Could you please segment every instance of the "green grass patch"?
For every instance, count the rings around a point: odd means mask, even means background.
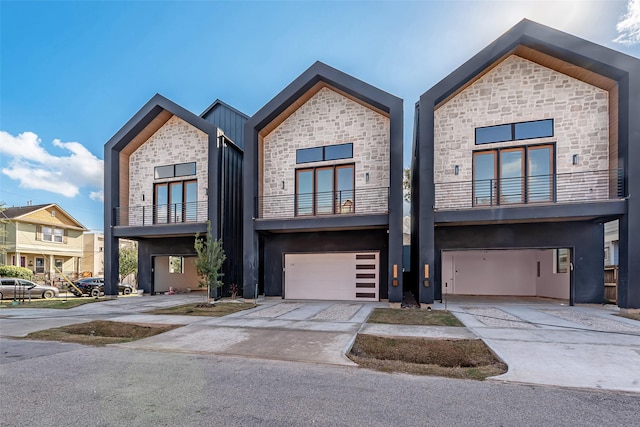
[[[395,337],[382,337],[359,334],[348,357],[362,367],[387,372],[400,372],[414,374],[480,380],[507,372],[507,366],[499,360],[481,340],[473,340],[461,339],[457,340]]]
[[[615,315],[622,317],[635,320],[640,321],[640,313],[619,313]]]
[[[148,337],[172,330],[183,325],[136,324],[105,321],[94,321],[85,323],[67,326],[34,332],[27,335],[24,339],[30,339],[69,342],[97,346],[103,346],[109,344],[129,342]]]
[[[151,311],[146,312],[152,314],[184,315],[199,316],[203,316],[220,317],[255,307],[254,303],[241,303],[219,302],[215,304],[199,303],[194,303],[172,307],[151,310]]]
[[[464,326],[454,315],[447,311],[437,310],[398,309],[384,308],[375,308],[367,322],[371,323],[391,324],[410,325],[441,326],[453,326],[460,327]]]
[[[0,309],[19,308],[36,308],[59,309],[67,309],[79,306],[85,304],[98,302],[108,300],[104,298],[79,298],[74,297],[67,299],[62,298],[48,299],[32,299],[31,301],[25,300],[24,302],[20,301],[17,305],[13,305],[13,300],[2,300],[0,303]]]

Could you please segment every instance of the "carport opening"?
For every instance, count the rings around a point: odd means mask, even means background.
[[[196,257],[192,256],[174,255],[169,255],[165,256],[156,256],[153,258],[154,268],[154,279],[152,292],[157,294],[168,292],[170,287],[180,290],[185,290],[188,288],[192,291],[198,289],[199,277],[196,270],[195,263]]]
[[[528,249],[448,250],[442,252],[441,275],[442,295],[465,295],[542,297],[569,300],[571,285],[571,250],[566,248],[537,249],[537,248]]]

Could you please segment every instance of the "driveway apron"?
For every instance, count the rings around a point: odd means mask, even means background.
[[[581,306],[571,307],[558,304],[548,304],[480,303],[466,302],[459,304],[449,304],[449,309],[474,333],[485,341],[490,347],[509,367],[508,372],[492,379],[527,383],[640,392],[640,322],[616,316],[617,310],[599,306]]]

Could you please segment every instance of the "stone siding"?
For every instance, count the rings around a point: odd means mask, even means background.
[[[593,171],[606,171],[609,167],[609,129],[608,92],[512,54],[486,74],[437,109],[434,114],[434,180],[436,184],[436,207],[471,206],[472,151],[503,147],[511,147],[555,142],[555,165],[557,174]],[[475,128],[503,124],[538,120],[554,119],[554,137],[475,145]],[[574,201],[608,197],[608,178],[604,172],[601,176],[584,176],[577,179],[595,181],[592,191],[575,195],[565,193]],[[565,180],[558,184],[558,202],[563,193],[561,185],[573,186]],[[573,154],[578,154],[580,160],[576,166],[572,164]],[[466,182],[465,184],[440,186],[439,183],[451,183]],[[459,164],[459,175],[454,174],[454,166]]]
[[[198,202],[207,202],[206,190],[208,186],[208,135],[174,115],[141,146],[131,154],[129,161],[129,225],[142,225],[142,206],[146,206],[144,224],[151,224],[153,219],[150,207],[154,204],[154,184],[158,183],[196,179],[198,183]],[[189,162],[196,162],[196,176],[161,179],[154,179],[154,170],[155,166],[161,166]],[[198,209],[198,221],[206,221],[207,217],[206,208]],[[142,198],[143,193],[146,198],[143,202]]]
[[[263,218],[284,217],[292,217],[295,191],[295,169],[341,164],[355,164],[356,213],[379,213],[388,211],[388,197],[390,158],[390,119],[326,87],[321,89],[270,133],[263,138],[262,196],[264,201],[261,214]],[[296,164],[296,149],[318,147],[344,143],[353,143],[353,159]],[[368,172],[370,181],[365,181]]]

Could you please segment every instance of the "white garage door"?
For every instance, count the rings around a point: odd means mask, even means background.
[[[379,301],[379,253],[375,252],[357,253],[325,253],[285,254],[285,298],[290,299],[354,300],[361,301]]]

